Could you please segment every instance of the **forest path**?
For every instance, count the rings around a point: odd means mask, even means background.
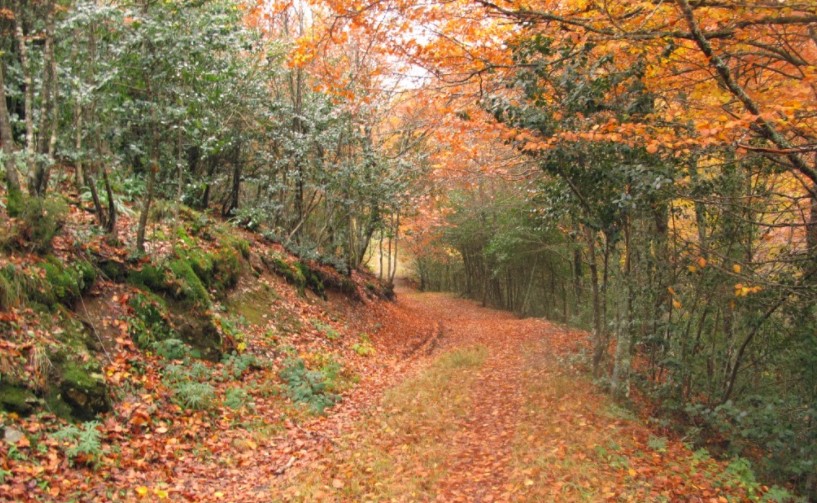
[[[414,371],[408,372],[339,437],[309,462],[295,468],[272,490],[282,501],[443,501],[447,502],[558,501],[725,501],[742,501],[741,490],[726,477],[723,466],[675,441],[657,436],[627,411],[613,403],[588,380],[580,355],[587,336],[538,319],[519,319],[508,313],[485,308],[474,302],[439,293],[421,293],[403,288],[398,294],[398,307],[418,319],[441,323],[441,336],[432,355]]]

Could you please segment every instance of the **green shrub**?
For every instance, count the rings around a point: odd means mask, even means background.
[[[352,348],[356,354],[363,357],[367,357],[375,355],[376,351],[368,335],[369,334],[361,333],[359,336],[359,342],[353,345]]]
[[[55,257],[49,256],[41,266],[45,273],[46,284],[41,293],[45,304],[52,305],[57,302],[69,306],[81,297],[93,284],[96,278],[96,271],[92,264],[83,260],[74,261],[70,264],[63,263]]]
[[[340,333],[331,326],[318,320],[313,320],[312,323],[315,327],[318,330],[325,335],[328,339],[332,341],[336,340],[340,338]]]
[[[67,457],[72,464],[78,457],[82,457],[88,463],[94,466],[98,465],[102,451],[100,434],[98,428],[101,424],[96,421],[84,422],[81,429],[74,424],[66,426],[52,434],[52,438],[60,442]]]
[[[181,259],[173,259],[167,265],[168,269],[173,273],[172,283],[176,284],[175,293],[176,299],[187,301],[202,307],[210,307],[210,297],[204,285],[201,280],[194,271],[188,261]]]
[[[139,347],[144,349],[152,347],[156,342],[173,339],[179,340],[179,336],[170,323],[164,307],[161,301],[152,296],[141,294],[136,294],[130,298],[128,303],[135,316],[129,320],[129,334]]]
[[[173,338],[169,338],[157,341],[152,344],[152,346],[157,355],[161,356],[163,358],[173,360],[180,360],[185,358],[191,356],[192,352],[190,346],[189,346],[179,339]]]
[[[329,392],[323,372],[307,370],[303,360],[299,358],[290,358],[286,363],[280,375],[287,385],[287,393],[293,401],[306,405],[313,414],[323,414],[326,408],[331,406],[341,400],[339,395]]]
[[[292,264],[286,261],[284,257],[277,254],[267,258],[266,263],[274,272],[285,278],[288,283],[295,285],[298,290],[299,294],[303,295],[306,284],[306,280],[299,268]]]
[[[212,406],[215,393],[213,386],[207,383],[196,382],[192,381],[183,381],[175,384],[172,388],[173,396],[176,403],[186,409],[197,410],[206,410]]]
[[[317,295],[326,300],[325,286],[320,276],[313,271],[308,265],[301,261],[295,263],[295,266],[305,280],[305,285]]]
[[[250,353],[244,353],[240,354],[232,353],[225,356],[222,361],[223,365],[223,375],[224,379],[232,379],[236,380],[242,378],[245,373],[252,368],[260,368],[260,363],[257,357]]]
[[[225,393],[224,404],[225,406],[235,410],[239,410],[250,404],[249,403],[249,395],[243,388],[228,388]]]
[[[23,245],[38,253],[44,253],[51,250],[53,240],[59,233],[64,224],[68,209],[67,205],[63,199],[58,197],[50,197],[45,199],[34,197],[26,197],[23,202],[21,211],[19,213],[17,228],[15,233]]]

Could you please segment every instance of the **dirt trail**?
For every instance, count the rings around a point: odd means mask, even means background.
[[[586,342],[585,335],[538,319],[523,319],[445,294],[421,294],[404,288],[399,291],[398,310],[431,325],[440,322],[442,334],[431,357],[376,404],[326,449],[287,475],[272,491],[283,501],[401,501],[492,502],[508,501],[742,501],[746,495],[723,474],[723,466],[675,441],[657,436],[627,411],[613,403],[588,381],[585,372],[574,365],[582,359],[576,355]],[[458,368],[458,353],[476,346],[486,355],[481,363],[467,363]]]
[[[492,501],[502,494],[507,483],[512,452],[511,448],[516,430],[516,416],[524,402],[524,391],[521,387],[524,359],[519,350],[526,339],[542,331],[542,324],[533,320],[518,320],[509,315],[478,307],[474,303],[445,296],[421,296],[404,292],[405,301],[416,309],[425,311],[426,315],[443,319],[443,333],[448,347],[478,344],[488,347],[488,357],[480,370],[475,384],[476,394],[472,410],[450,440],[452,455],[448,460],[446,472],[450,475],[439,483],[439,499],[445,501]]]

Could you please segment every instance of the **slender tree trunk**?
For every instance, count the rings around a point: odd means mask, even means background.
[[[384,275],[384,266],[383,261],[384,263],[383,256],[384,256],[383,243],[385,236],[381,230],[381,234],[379,242],[379,278],[382,282]]]
[[[17,217],[22,209],[22,190],[20,181],[15,162],[16,148],[11,127],[10,117],[6,102],[4,70],[4,62],[0,58],[0,141],[5,160],[4,165],[6,175],[7,195],[7,201],[6,210],[9,216]]]
[[[233,156],[233,168],[231,190],[228,204],[223,208],[222,213],[223,216],[233,216],[235,212],[238,208],[240,203],[240,195],[242,171],[241,152],[241,148],[240,143],[234,147]]]
[[[29,177],[34,171],[35,149],[33,108],[34,94],[34,89],[28,50],[28,45],[24,31],[23,24],[23,13],[26,2],[21,0],[15,1],[15,35],[19,48],[19,53],[23,76],[24,94],[24,98],[25,130],[26,128],[25,141],[26,164]],[[30,193],[33,189],[29,186]]]
[[[145,254],[145,236],[149,213],[154,193],[155,179],[159,168],[158,163],[158,155],[157,148],[155,145],[151,157],[152,157],[148,173],[148,177],[146,187],[146,193],[144,198],[137,229],[136,248],[139,253]]]
[[[393,234],[394,238],[394,244],[393,255],[392,268],[389,277],[389,283],[394,285],[394,280],[396,275],[397,267],[399,233],[400,217],[399,212],[395,213]]]
[[[112,236],[115,235],[117,218],[117,213],[115,201],[111,183],[108,175],[107,168],[103,165],[101,166],[102,176],[108,202],[108,208],[107,217],[103,225],[107,233]]]
[[[624,222],[625,256],[624,272],[626,288],[624,315],[626,321],[624,327],[619,324],[614,365],[610,386],[612,394],[616,397],[621,398],[629,395],[629,382],[631,362],[631,348],[633,340],[633,319],[632,312],[635,293],[632,274],[632,266],[631,231],[629,222]]]
[[[586,242],[588,249],[588,256],[591,286],[592,291],[594,336],[593,369],[593,373],[596,378],[601,377],[602,371],[602,365],[606,351],[606,340],[605,331],[602,320],[601,294],[599,282],[599,276],[597,262],[595,237],[593,231],[588,227],[584,228]]]
[[[40,119],[36,152],[37,157],[31,183],[29,188],[32,194],[39,197],[43,197],[47,191],[56,140],[57,115],[56,111],[58,98],[57,93],[57,68],[54,49],[55,37],[55,3],[50,1],[48,7],[43,57],[44,61],[42,73]]]
[[[205,210],[209,207],[211,194],[212,177],[214,176],[216,168],[216,157],[209,157],[207,160],[207,175],[204,190],[201,197],[200,205],[202,210]]]
[[[92,200],[97,218],[100,227],[107,228],[107,222],[106,215],[101,202],[95,180],[91,172],[90,167],[89,167],[84,170],[84,181],[90,192],[91,192]]]
[[[81,189],[84,178],[83,173],[84,166],[83,165],[82,142],[83,136],[82,132],[83,124],[83,110],[80,98],[77,99],[74,109],[74,146],[76,154],[75,169],[75,185],[78,191]]]

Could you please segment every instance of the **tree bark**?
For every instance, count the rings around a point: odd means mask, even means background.
[[[52,0],[47,7],[45,40],[43,56],[44,62],[42,73],[40,117],[36,150],[37,154],[34,171],[31,175],[33,180],[29,188],[32,195],[42,198],[46,193],[51,171],[57,131],[57,115],[56,111],[58,98],[57,77],[57,68],[54,48],[55,40],[55,4]]]
[[[24,89],[25,139],[26,164],[29,175],[34,171],[35,148],[33,110],[34,92],[33,79],[31,73],[28,50],[28,46],[22,22],[24,6],[27,3],[19,0],[15,2],[15,35],[19,48],[20,63],[22,68]]]
[[[158,163],[158,154],[155,146],[152,155],[151,163],[148,172],[148,176],[146,189],[146,193],[144,198],[137,229],[136,248],[139,253],[145,254],[145,236],[148,218],[151,205],[154,194],[154,190],[156,175],[159,168]]]
[[[13,217],[17,216],[22,208],[22,190],[19,177],[15,163],[16,147],[11,126],[10,117],[6,101],[5,89],[4,62],[0,59],[0,140],[4,157],[4,166],[6,175],[7,195],[7,203],[6,208],[8,215]]]

